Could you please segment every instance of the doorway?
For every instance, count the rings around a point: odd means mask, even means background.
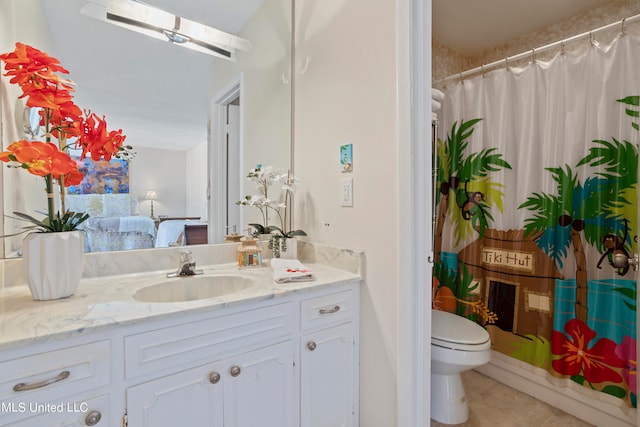
[[[210,243],[221,243],[226,235],[234,231],[241,233],[242,213],[239,206],[235,204],[241,197],[242,187],[241,172],[243,139],[242,134],[242,97],[242,74],[219,93],[212,98],[212,114],[210,123],[209,178],[208,204],[209,224],[208,237]]]

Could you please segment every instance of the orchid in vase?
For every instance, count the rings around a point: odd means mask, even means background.
[[[43,141],[31,141],[24,139],[13,142],[0,155],[0,160],[9,163],[9,167],[21,168],[44,179],[47,202],[47,216],[41,220],[25,213],[13,212],[21,219],[32,223],[17,234],[31,231],[48,232],[59,232],[72,231],[89,218],[87,213],[68,211],[65,207],[65,188],[71,185],[77,185],[84,179],[78,163],[69,156],[69,148],[81,150],[81,160],[88,155],[94,160],[117,158],[129,158],[133,156],[132,147],[123,145],[125,138],[121,130],[108,131],[105,119],[87,110],[84,111],[73,102],[74,81],[60,77],[57,73],[68,74],[58,60],[31,46],[18,42],[14,51],[0,55],[0,61],[5,63],[5,76],[11,77],[10,83],[18,85],[22,91],[20,98],[26,98],[26,106],[39,109],[40,123]],[[54,193],[56,184],[60,188],[57,200]],[[61,205],[56,209],[56,200]],[[51,142],[54,138],[58,143]]]
[[[286,238],[308,235],[302,230],[295,230],[291,229],[290,209],[293,195],[296,189],[295,183],[299,180],[289,172],[282,169],[275,169],[271,166],[265,166],[259,164],[248,172],[247,178],[256,185],[256,193],[247,196],[242,200],[236,202],[237,205],[254,207],[260,210],[263,220],[263,224],[252,223],[248,224],[255,230],[253,235],[266,234],[271,234],[268,247],[273,250],[274,257],[280,257],[280,250],[287,251]],[[269,198],[269,188],[276,183],[281,184],[281,188],[284,192],[282,201]],[[269,220],[273,217],[277,218],[280,226],[270,225]]]

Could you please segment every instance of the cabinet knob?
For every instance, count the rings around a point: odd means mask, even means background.
[[[313,351],[315,350],[317,346],[316,342],[312,341],[310,341],[307,343],[307,347],[309,351]]]
[[[232,366],[230,369],[230,373],[232,377],[236,377],[240,375],[241,371],[241,368],[238,366]]]
[[[101,413],[98,411],[90,411],[85,418],[85,424],[88,426],[94,426],[98,424],[101,419]]]
[[[209,379],[210,383],[215,384],[216,384],[220,381],[221,377],[221,375],[217,372],[213,372],[209,375]]]

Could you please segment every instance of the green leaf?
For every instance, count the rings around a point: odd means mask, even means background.
[[[570,379],[575,382],[581,385],[584,385],[584,380],[585,382],[584,376],[580,375],[574,375],[576,376],[571,376]]]
[[[612,395],[621,399],[625,397],[627,393],[624,389],[618,386],[613,385],[609,385],[604,387],[601,391],[601,392]]]
[[[640,106],[640,96],[628,96],[626,97],[621,99],[615,100],[618,102],[624,103],[628,105]]]
[[[640,117],[640,111],[633,110],[629,109],[625,109],[626,114],[632,117]]]

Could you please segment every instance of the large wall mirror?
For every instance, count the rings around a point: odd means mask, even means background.
[[[12,51],[17,41],[29,44],[58,58],[76,84],[75,104],[106,117],[109,128],[122,129],[136,154],[128,164],[86,165],[91,174],[114,174],[127,183],[126,190],[83,187],[66,197],[69,208],[91,213],[89,251],[133,250],[186,244],[183,224],[204,225],[208,243],[220,243],[233,228],[239,233],[260,214],[234,204],[253,189],[246,178],[247,171],[259,164],[291,169],[291,32],[292,0],[145,0],[145,4],[238,36],[250,43],[250,50],[235,50],[235,61],[214,57],[122,28],[81,13],[89,0],[0,0],[0,52]],[[10,217],[15,210],[36,215],[47,208],[42,179],[2,164],[3,203],[3,234],[8,235],[20,230],[25,224]],[[37,138],[37,133],[16,87],[3,76],[0,82],[0,115],[3,150],[16,139]],[[20,257],[22,236],[2,239],[4,257]],[[91,0],[92,4],[107,5],[110,0]]]

